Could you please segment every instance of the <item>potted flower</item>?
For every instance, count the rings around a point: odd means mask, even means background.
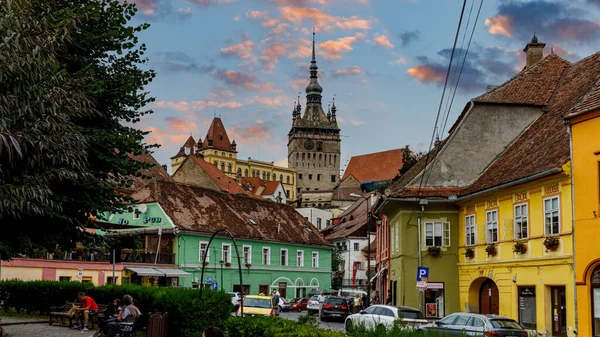
[[[524,242],[518,241],[514,244],[513,248],[513,252],[517,254],[525,254],[527,251],[527,246]]]
[[[225,265],[226,267],[230,267],[231,265],[231,263],[230,262],[226,262]]]
[[[555,251],[558,249],[559,243],[559,238],[556,236],[547,236],[543,242],[543,243],[546,248],[546,250]]]
[[[487,254],[488,258],[490,256],[496,256],[497,252],[497,248],[495,244],[496,243],[490,243],[486,246],[485,250]]]
[[[246,263],[245,266],[246,268],[250,268],[251,266],[251,264],[250,263]]]
[[[474,251],[471,247],[467,247],[465,250],[464,254],[466,258],[470,259],[474,258]]]
[[[432,246],[428,248],[428,252],[430,256],[435,257],[436,257],[440,256],[441,250],[439,246]]]
[[[204,266],[208,266],[209,265],[209,261],[204,261],[203,264]]]

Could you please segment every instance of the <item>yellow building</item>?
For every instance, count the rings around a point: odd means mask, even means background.
[[[225,128],[220,118],[215,117],[210,126],[204,141],[200,139],[196,142],[191,135],[175,156],[171,158],[171,165],[173,174],[178,169],[185,159],[191,154],[200,153],[207,162],[212,163],[227,175],[233,178],[238,179],[240,183],[242,177],[258,177],[266,181],[275,181],[279,180],[283,186],[288,200],[295,200],[296,196],[296,187],[295,170],[286,167],[276,166],[273,161],[269,162],[254,160],[250,158],[243,160],[237,158],[237,145],[235,141],[230,142]]]
[[[573,171],[575,234],[575,268],[576,274],[578,318],[578,328],[579,336],[600,336],[600,253],[597,249],[597,239],[600,235],[600,86],[596,85],[571,112],[568,117],[571,130]]]

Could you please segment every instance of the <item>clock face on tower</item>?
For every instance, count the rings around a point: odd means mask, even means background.
[[[311,140],[307,140],[304,142],[304,146],[306,150],[312,150],[314,146],[313,142]]]

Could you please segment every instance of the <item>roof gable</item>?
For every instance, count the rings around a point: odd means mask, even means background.
[[[350,159],[348,166],[345,171],[342,180],[351,175],[360,182],[381,181],[394,179],[398,173],[403,164],[402,149],[394,149],[385,151],[355,156]]]
[[[181,176],[187,173],[183,171],[188,167],[188,161],[192,162],[204,172],[216,185],[219,189],[221,191],[237,194],[247,194],[237,182],[235,179],[228,176],[214,165],[209,163],[203,159],[196,156],[192,155],[185,160],[174,175],[176,181]],[[192,182],[199,186],[201,182]],[[208,186],[204,186],[202,187],[208,188]]]
[[[206,233],[211,233],[221,228],[226,228],[237,238],[246,238],[250,239],[326,246],[330,246],[314,226],[293,208],[284,204],[260,200],[241,195],[236,195],[215,191],[192,185],[157,180],[146,186],[133,195],[141,203],[158,202],[177,228],[183,231],[190,231]],[[253,219],[256,224],[252,224],[249,218]]]
[[[202,147],[205,148],[211,147],[215,149],[223,150],[228,151],[233,151],[231,143],[229,139],[225,128],[221,119],[217,117],[214,117],[203,143]],[[209,141],[212,141],[212,143],[209,147]]]

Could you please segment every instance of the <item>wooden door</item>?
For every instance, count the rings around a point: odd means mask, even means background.
[[[552,311],[551,309],[552,331],[552,336],[563,337],[567,337],[566,328],[566,305],[565,286],[552,286],[551,289],[551,303]]]
[[[497,286],[493,280],[489,279],[485,280],[480,288],[479,297],[479,314],[499,314],[499,292]]]
[[[287,284],[284,282],[280,282],[279,285],[279,289],[280,297],[284,298],[288,298],[286,296],[286,292]]]

